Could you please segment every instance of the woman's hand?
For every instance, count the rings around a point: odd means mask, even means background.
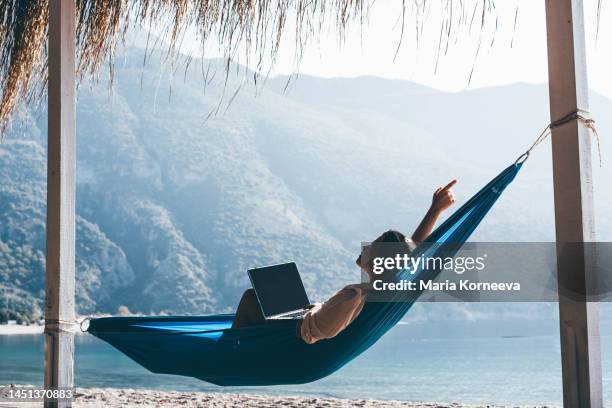
[[[434,193],[431,206],[425,215],[423,219],[413,234],[412,239],[416,244],[423,242],[431,233],[436,222],[442,211],[443,211],[452,205],[455,200],[454,195],[451,189],[452,186],[457,183],[456,178],[444,187],[439,187]]]
[[[457,179],[454,179],[444,187],[440,187],[434,192],[432,200],[431,210],[437,213],[440,213],[448,208],[455,202],[455,198],[453,193],[451,189],[453,185],[457,184]]]

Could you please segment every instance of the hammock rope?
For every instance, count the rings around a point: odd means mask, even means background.
[[[80,326],[80,322],[76,319],[70,320],[58,319],[54,319],[46,318],[45,321],[45,329],[44,327],[45,332],[58,332],[75,334],[78,333],[78,327]]]
[[[600,167],[602,167],[602,158],[600,144],[600,138],[595,124],[595,120],[590,117],[590,112],[587,110],[578,108],[577,110],[573,111],[550,123],[545,127],[529,148],[529,149],[519,156],[515,162],[515,164],[522,163],[528,159],[532,150],[536,147],[550,135],[551,135],[553,129],[560,127],[575,120],[585,125],[595,138]]]

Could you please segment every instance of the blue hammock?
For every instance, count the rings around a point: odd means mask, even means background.
[[[334,372],[366,350],[377,341],[401,319],[414,303],[416,296],[409,301],[393,302],[367,302],[358,317],[343,331],[335,337],[309,345],[296,336],[296,321],[284,321],[257,326],[232,329],[233,314],[201,316],[151,317],[110,317],[91,320],[88,331],[97,337],[109,343],[141,365],[155,373],[173,374],[193,377],[221,386],[246,386],[306,383],[320,379]],[[461,243],[465,242],[521,168],[522,163],[515,163],[503,171],[452,215],[427,238],[428,245],[418,246],[415,255],[435,256],[441,249],[440,245],[444,243]],[[427,270],[415,273],[416,279],[434,279],[439,272]],[[449,255],[448,248],[444,246],[445,256]]]

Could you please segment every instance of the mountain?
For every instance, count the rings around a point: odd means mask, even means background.
[[[169,65],[163,55],[152,54],[143,67],[144,50],[132,47],[117,59],[112,82],[105,71],[97,81],[80,85],[77,118],[77,301],[79,313],[116,312],[119,305],[140,313],[206,313],[232,310],[248,283],[246,271],[249,267],[296,260],[310,295],[319,301],[344,284],[360,279],[354,263],[362,241],[374,239],[382,230],[393,228],[410,233],[426,209],[436,187],[455,177],[460,180],[455,189],[459,201],[466,199],[526,149],[548,120],[546,86],[521,84],[457,93],[446,93],[408,82],[369,77],[325,79],[303,76],[287,84],[287,78],[272,78],[253,86],[247,69],[234,65],[226,78],[221,61],[194,61],[184,73]],[[0,308],[26,314],[39,314],[44,296],[44,243],[46,152],[46,112],[42,109],[23,108],[0,147]],[[554,238],[550,149],[545,143],[532,155],[519,177],[478,230],[476,241],[546,241]],[[598,225],[602,239],[610,239],[611,213],[603,210],[612,204],[610,190],[597,189]],[[592,96],[594,118],[600,119],[600,133],[605,134],[611,123],[603,114],[612,108],[612,102],[596,94]],[[448,315],[456,319],[473,318],[480,305],[454,305]],[[438,306],[419,306],[411,317],[418,320]],[[515,313],[502,304],[485,308],[491,313]],[[610,171],[595,169],[596,188]],[[603,158],[609,157],[610,148],[604,144]],[[556,313],[548,305],[543,313]],[[210,74],[205,80],[200,67]]]

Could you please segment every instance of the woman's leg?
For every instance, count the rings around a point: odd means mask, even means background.
[[[236,316],[231,327],[234,328],[249,326],[262,324],[266,322],[255,294],[254,290],[251,288],[244,292],[240,301],[236,312]]]

